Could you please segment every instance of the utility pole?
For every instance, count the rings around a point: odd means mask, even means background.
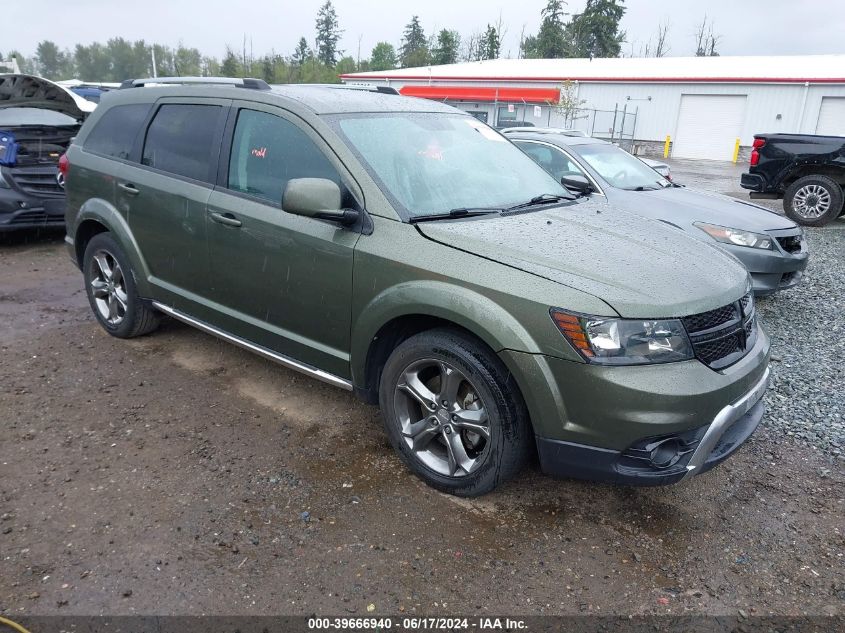
[[[155,53],[155,46],[154,44],[151,48],[152,66],[152,70],[153,78],[157,78],[157,67]]]

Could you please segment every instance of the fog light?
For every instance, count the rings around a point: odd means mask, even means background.
[[[678,462],[682,453],[682,448],[679,440],[673,437],[665,439],[653,446],[650,452],[650,462],[653,467],[659,469],[669,468]]]

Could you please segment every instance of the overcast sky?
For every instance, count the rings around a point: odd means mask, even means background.
[[[315,16],[322,0],[0,0],[4,26],[0,49],[3,54],[16,48],[28,56],[34,53],[37,42],[48,38],[63,47],[118,37],[199,48],[204,54],[222,57],[227,44],[240,50],[245,35],[256,57],[272,50],[289,55],[302,35],[313,45]],[[755,55],[845,53],[845,21],[835,0],[629,0],[622,25],[628,36],[622,50],[627,55],[652,37],[660,21],[670,22],[670,56],[691,55],[694,51],[693,36],[706,11],[721,38],[717,51],[724,55]],[[501,18],[507,30],[501,55],[517,57],[520,34],[524,28],[526,34],[536,32],[546,0],[499,1],[495,0],[334,0],[343,34],[340,48],[354,57],[367,57],[376,41],[387,40],[397,46],[404,26],[416,12],[428,34],[445,27],[464,33],[472,33]],[[586,0],[571,0],[566,9],[579,13]]]

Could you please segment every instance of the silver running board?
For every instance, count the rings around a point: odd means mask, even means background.
[[[351,391],[353,387],[351,381],[342,378],[275,352],[223,331],[158,302],[153,301],[152,305],[158,310],[172,317],[207,333],[227,341],[286,367],[310,376],[337,387]]]

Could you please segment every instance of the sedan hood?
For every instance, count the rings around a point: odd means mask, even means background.
[[[80,121],[96,108],[96,104],[82,98],[66,88],[44,78],[28,75],[4,74],[0,76],[0,109],[14,107],[27,107],[50,110],[62,113]]]
[[[786,217],[760,206],[723,195],[684,187],[669,187],[661,190],[639,192],[615,190],[611,202],[638,214],[687,227],[694,222],[702,222],[754,232],[797,228],[796,224]]]
[[[472,219],[416,224],[421,233],[432,240],[527,272],[593,295],[608,303],[621,317],[656,318],[683,316],[713,309],[736,300],[747,290],[748,274],[736,259],[708,243],[691,237],[678,229],[619,210],[599,201],[589,200],[575,204],[504,217],[493,215]]]

